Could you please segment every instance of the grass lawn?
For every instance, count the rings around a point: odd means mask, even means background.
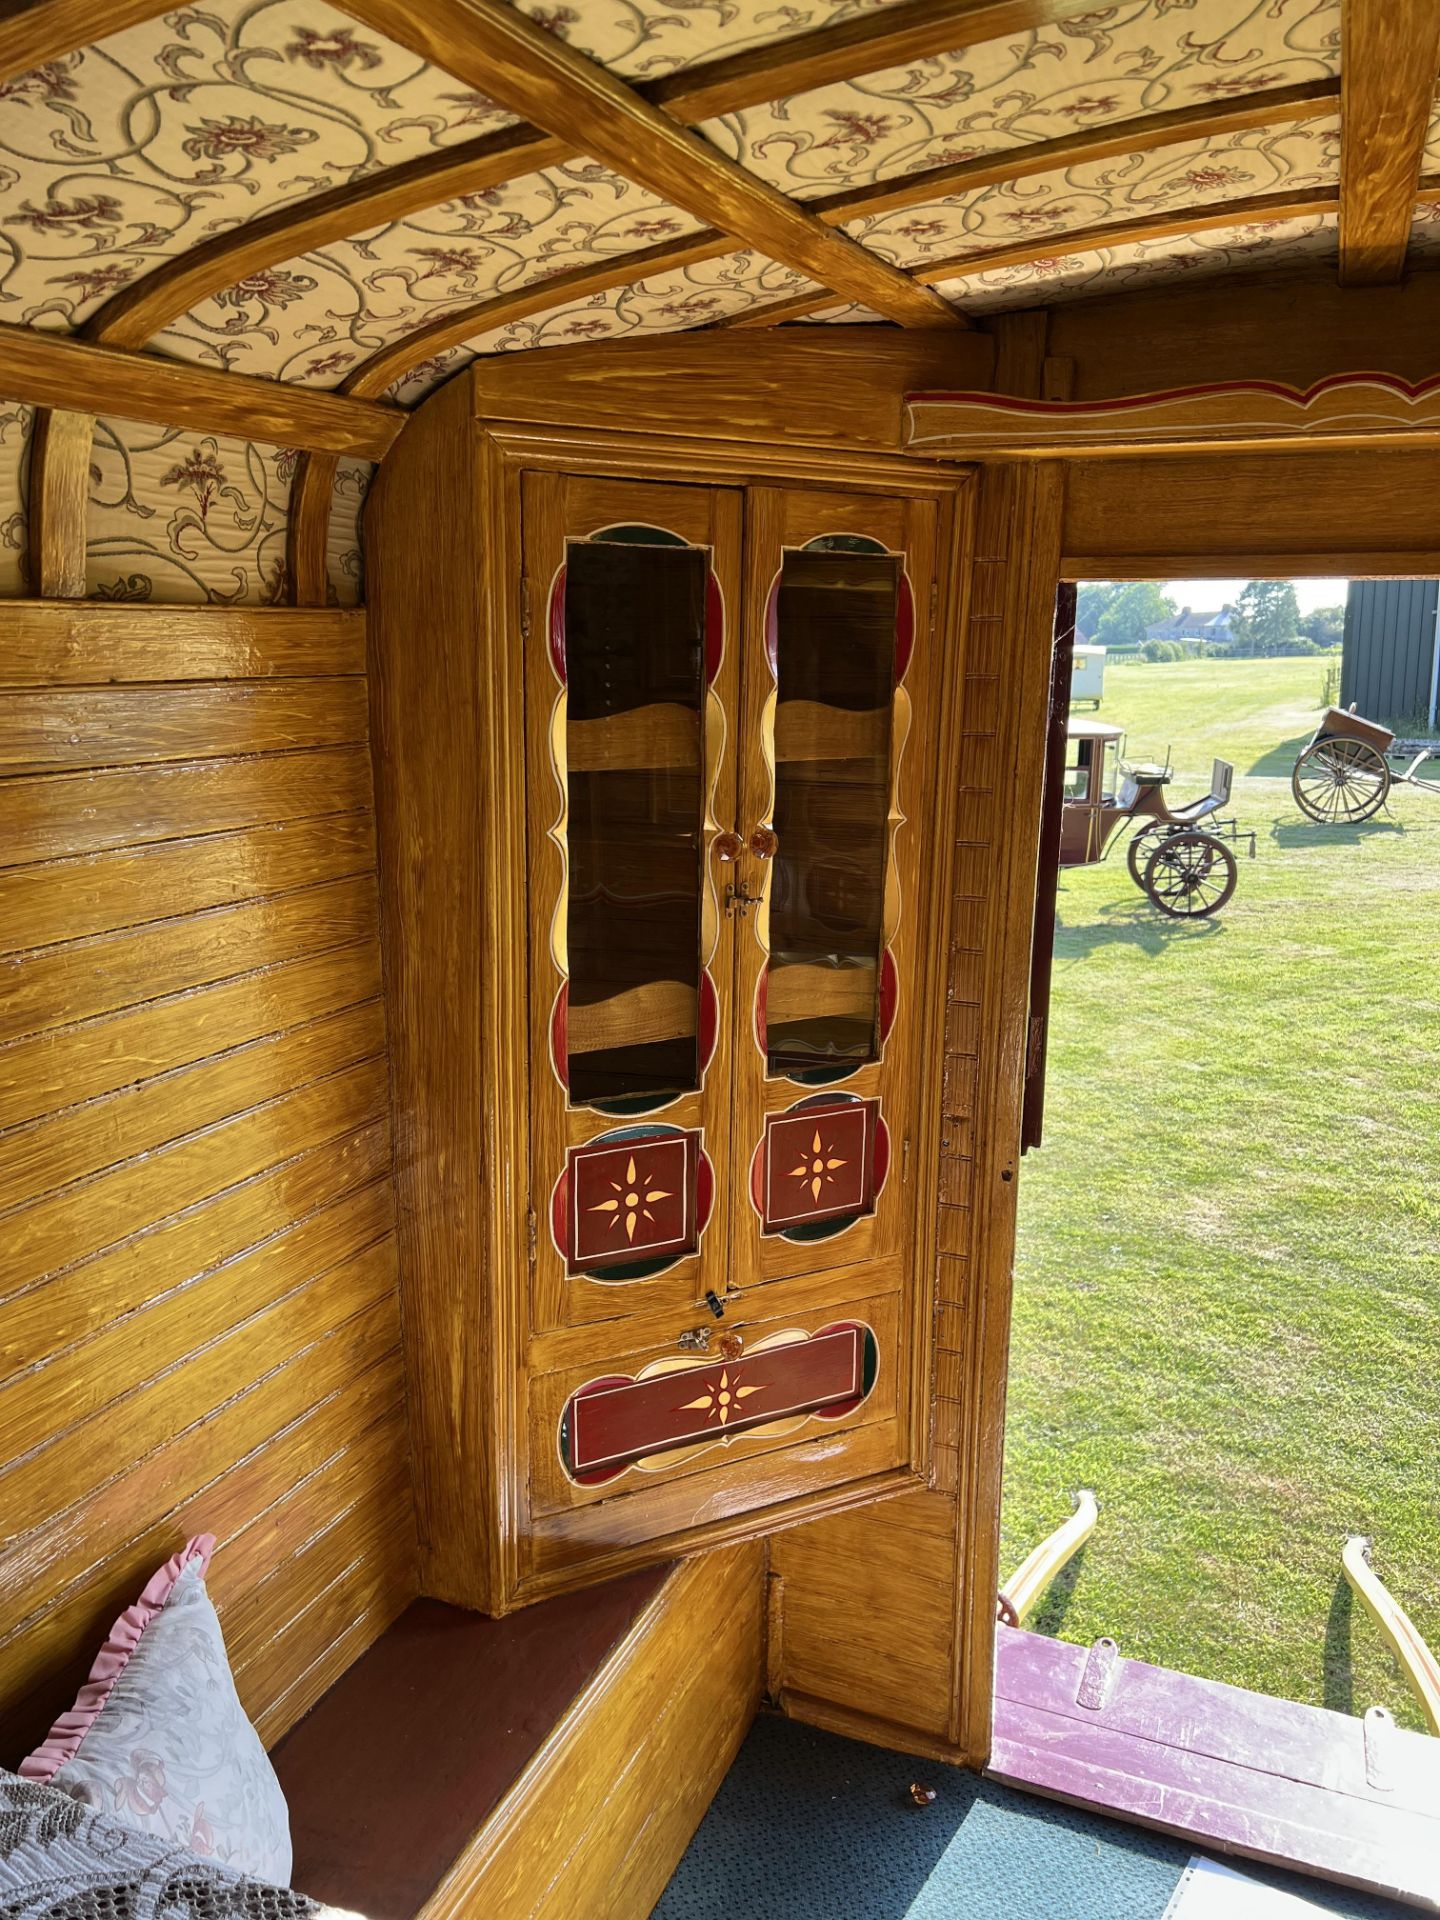
[[[1339,1553],[1348,1530],[1374,1535],[1376,1567],[1433,1645],[1440,1644],[1440,994],[1433,952],[1440,915],[1440,795],[1399,789],[1377,819],[1357,829],[1310,826],[1290,797],[1289,772],[1319,713],[1325,659],[1111,666],[1101,716],[1127,726],[1134,759],[1174,757],[1173,805],[1204,791],[1216,753],[1235,762],[1235,814],[1258,834],[1258,858],[1241,857],[1238,890],[1217,920],[1169,922],[1130,883],[1120,844],[1105,864],[1061,876],[1045,1142],[1023,1168],[1007,1440],[1003,1564],[1007,1569],[1069,1512],[1072,1488],[1093,1487],[1102,1508],[1098,1529],[1031,1623],[1079,1643],[1109,1633],[1126,1654],[1297,1700],[1360,1712],[1380,1701],[1411,1727],[1423,1724],[1396,1667],[1341,1579]]]

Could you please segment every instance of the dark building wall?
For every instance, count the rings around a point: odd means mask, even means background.
[[[1362,715],[1403,728],[1430,725],[1433,717],[1438,582],[1430,579],[1353,580],[1348,588],[1341,681],[1341,704],[1354,703]]]

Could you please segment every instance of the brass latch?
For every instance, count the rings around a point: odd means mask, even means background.
[[[763,898],[763,893],[751,894],[743,885],[737,886],[732,883],[728,883],[725,890],[725,908],[727,915],[739,914],[745,917],[751,907],[760,903]]]

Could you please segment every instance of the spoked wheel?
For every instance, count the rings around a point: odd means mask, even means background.
[[[1320,824],[1356,824],[1371,818],[1386,801],[1392,776],[1384,756],[1366,742],[1335,737],[1309,746],[1298,758],[1292,776],[1292,793],[1305,816]]]
[[[1231,847],[1212,834],[1201,831],[1187,831],[1169,835],[1156,847],[1147,864],[1143,882],[1144,891],[1160,910],[1173,917],[1202,917],[1216,913],[1231,899],[1239,872]]]
[[[1145,891],[1145,874],[1151,855],[1164,835],[1164,827],[1150,825],[1132,834],[1127,849],[1127,864],[1131,879],[1140,890]]]

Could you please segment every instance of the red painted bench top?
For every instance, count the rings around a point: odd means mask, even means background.
[[[436,1601],[418,1600],[344,1674],[271,1754],[290,1808],[294,1856],[293,1885],[319,1900],[359,1911],[370,1920],[411,1920],[662,1584],[669,1569],[660,1567],[492,1620]]]

